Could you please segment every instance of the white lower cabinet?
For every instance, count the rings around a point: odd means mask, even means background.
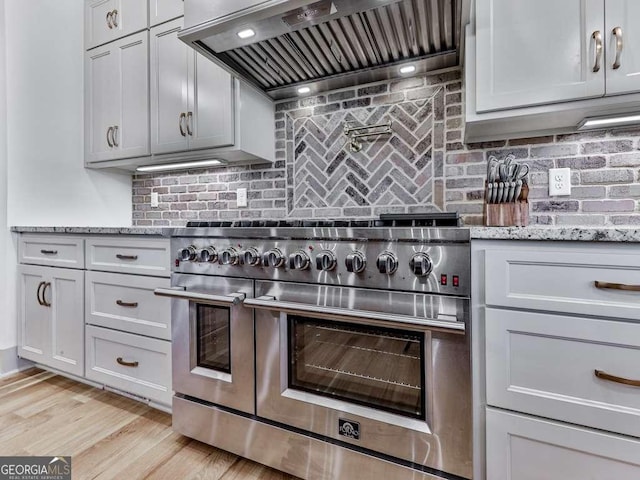
[[[64,372],[80,376],[84,375],[84,337],[83,333],[84,303],[84,271],[42,266],[21,265],[18,270],[19,280],[18,290],[19,306],[19,339],[18,352],[19,356]]]
[[[86,325],[86,343],[87,349],[86,378],[167,405],[171,404],[172,391],[171,386],[171,343],[156,339],[104,328]]]
[[[499,410],[487,407],[486,418],[487,480],[630,480],[640,478],[640,440],[604,432],[567,425],[543,419]]]

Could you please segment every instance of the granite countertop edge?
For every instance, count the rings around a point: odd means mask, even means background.
[[[640,228],[630,227],[555,227],[539,226],[517,227],[496,227],[468,226],[471,240],[517,240],[540,241],[568,241],[601,242],[640,243]],[[114,235],[145,235],[170,237],[175,227],[66,227],[12,226],[11,231],[19,233],[46,233],[87,234]]]

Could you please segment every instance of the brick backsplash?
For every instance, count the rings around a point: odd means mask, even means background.
[[[640,225],[640,127],[472,144],[464,144],[464,122],[460,71],[450,72],[372,84],[276,104],[276,161],[272,164],[153,174],[135,175],[133,182],[133,224],[140,226],[180,226],[191,220],[226,220],[268,218],[344,218],[375,217],[382,213],[404,213],[438,211],[459,211],[466,224],[481,224],[487,159],[491,154],[501,159],[510,154],[529,165],[531,223],[549,225]],[[361,125],[381,123],[391,120],[393,133],[364,141],[362,152],[351,152],[342,132],[345,122]],[[572,169],[572,193],[570,197],[548,197],[548,168],[567,167]],[[236,189],[248,188],[248,208],[236,208]],[[150,208],[151,191],[159,192],[160,207]]]

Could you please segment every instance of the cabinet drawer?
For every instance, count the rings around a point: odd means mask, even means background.
[[[488,308],[486,312],[486,356],[487,404],[634,436],[640,436],[640,388],[595,377],[595,369],[619,377],[640,380],[640,324],[494,309]]]
[[[86,245],[87,251],[87,269],[124,273],[130,273],[166,277],[170,277],[170,267],[169,240],[153,238],[111,237],[88,238]]]
[[[486,304],[490,306],[503,306],[521,309],[541,310],[566,313],[640,320],[640,291],[628,291],[611,288],[596,288],[595,282],[640,286],[640,248],[621,244],[614,249],[596,245],[585,248],[554,246],[542,246],[538,244],[513,248],[490,249],[486,251],[485,264]]]
[[[170,280],[166,278],[158,278],[88,271],[86,275],[86,323],[167,340],[171,340],[171,302],[169,298],[155,296],[153,292],[157,288],[170,288]]]
[[[640,442],[629,438],[510,413],[500,411],[488,408],[486,416],[487,435],[486,439],[487,479],[494,480],[514,480],[633,479],[640,478]]]
[[[167,405],[171,405],[171,346],[170,342],[88,325],[86,329],[86,377],[91,380],[159,402]]]
[[[85,49],[90,49],[145,29],[148,27],[148,7],[147,0],[85,0]]]
[[[83,239],[78,237],[63,235],[50,235],[42,236],[38,235],[22,234],[19,241],[19,262],[25,264],[35,264],[49,266],[54,266],[70,268],[83,269],[85,265]]]

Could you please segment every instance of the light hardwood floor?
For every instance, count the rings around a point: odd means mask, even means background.
[[[0,380],[0,456],[13,455],[72,455],[72,479],[86,479],[229,480],[296,480],[291,476],[274,470],[175,433],[171,428],[171,416],[140,403],[39,369],[31,369]]]

